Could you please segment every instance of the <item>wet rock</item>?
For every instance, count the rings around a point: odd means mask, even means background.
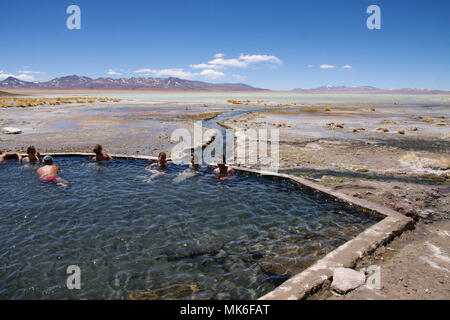
[[[17,128],[11,127],[4,127],[2,130],[3,133],[6,134],[18,134],[22,133],[22,130]]]
[[[261,252],[251,252],[252,259],[257,260],[261,259],[262,257],[263,259],[263,253]]]
[[[262,261],[258,263],[262,270],[267,274],[273,275],[286,277],[290,277],[292,273],[284,266],[281,263]]]
[[[389,129],[386,127],[378,127],[374,130],[378,131],[389,132]]]
[[[405,135],[403,134],[405,134],[405,130],[403,129],[398,129],[398,133],[401,134]]]
[[[280,277],[285,277],[287,278],[300,272],[304,270],[311,263],[307,261],[303,261],[298,258],[292,258],[277,256],[265,256],[263,260],[258,261],[258,264],[262,270],[264,272],[269,275],[274,275]]]
[[[174,285],[166,287],[141,291],[132,292],[127,295],[126,299],[131,300],[153,300],[157,299],[159,300],[163,299],[166,300],[173,299],[177,300],[182,299],[187,299],[193,297],[191,296],[200,290],[197,285],[193,283],[185,285]]]
[[[355,289],[364,284],[366,279],[364,273],[359,272],[352,269],[346,268],[335,268],[333,275],[333,280],[331,286],[332,289],[341,294],[345,294],[350,291]]]
[[[203,246],[195,245],[190,246],[186,248],[180,248],[166,253],[168,261],[173,261],[182,259],[187,258],[192,258],[204,255],[215,255],[219,253],[219,250],[223,248],[224,244],[222,243],[214,243],[212,244]]]
[[[415,211],[413,207],[409,204],[404,202],[397,202],[394,207],[395,211],[396,211],[406,216],[413,216],[415,215]]]

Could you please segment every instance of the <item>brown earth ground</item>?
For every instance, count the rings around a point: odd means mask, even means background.
[[[378,106],[374,108],[368,106],[316,105],[301,108],[294,107],[249,113],[243,116],[221,122],[225,126],[236,130],[256,128],[280,129],[280,170],[315,181],[353,196],[363,198],[404,212],[417,220],[414,230],[406,232],[358,263],[356,270],[375,264],[381,267],[382,288],[371,290],[364,286],[340,297],[330,290],[328,283],[310,299],[450,299],[450,254],[449,250],[450,238],[450,181],[450,138],[448,126],[449,107],[432,108],[389,106]],[[19,135],[0,134],[0,150],[25,151],[28,145],[34,144],[41,152],[90,151],[95,143],[104,144],[106,152],[126,154],[154,155],[161,151],[169,151],[173,144],[170,140],[170,135],[176,127],[192,130],[193,120],[207,119],[226,110],[222,107],[161,107],[152,109],[129,106],[125,109],[115,109],[109,104],[98,106],[68,106],[0,109],[0,128],[7,126],[20,127],[24,132]],[[375,129],[385,126],[389,131]]]

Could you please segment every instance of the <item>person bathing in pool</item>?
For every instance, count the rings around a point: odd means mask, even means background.
[[[197,175],[200,168],[200,166],[196,161],[194,153],[191,153],[190,159],[189,168],[179,173],[179,175],[175,178],[173,180],[174,183],[180,183],[184,181]]]
[[[21,163],[23,163],[27,162],[31,164],[40,163],[42,162],[40,153],[38,152],[34,146],[29,146],[27,149],[27,156],[26,156],[21,159]]]
[[[11,160],[16,159],[20,161],[22,160],[22,158],[20,154],[16,152],[2,153],[2,151],[0,151],[0,163],[1,163],[5,160]]]
[[[150,164],[150,165],[145,168],[145,170],[153,174],[147,178],[147,182],[161,175],[164,175],[164,172],[161,171],[167,169],[167,165],[172,162],[171,161],[167,161],[166,157],[167,159],[166,153],[162,152],[160,152],[158,156],[158,162]],[[158,169],[160,170],[155,170]]]
[[[189,165],[190,169],[195,170],[193,171],[198,171],[200,167],[200,166],[196,161],[194,153],[191,153],[190,159],[190,163]]]
[[[54,165],[53,166],[53,161],[52,157],[47,155],[43,159],[43,161],[44,165],[36,171],[40,176],[40,181],[47,182],[54,182],[59,185],[64,187],[67,186],[67,181],[66,181],[58,176],[59,167]]]
[[[109,154],[102,152],[102,146],[98,144],[94,147],[93,151],[96,155],[91,159],[97,162],[103,162],[108,161],[113,159]]]
[[[167,157],[165,152],[160,152],[158,156],[158,162],[150,164],[150,165],[145,168],[146,170],[150,172],[155,172],[152,170],[158,168],[161,169],[166,169],[168,164],[172,162],[171,161],[167,161]]]
[[[235,174],[235,170],[232,168],[226,165],[225,157],[219,158],[221,157],[217,158],[217,164],[218,168],[217,168],[213,171],[217,178],[222,179],[223,179],[227,176],[229,176]]]

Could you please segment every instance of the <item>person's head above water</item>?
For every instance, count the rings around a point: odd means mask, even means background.
[[[48,155],[43,158],[44,165],[51,165],[53,164],[53,160],[51,156]]]
[[[94,147],[93,152],[96,154],[100,154],[102,151],[102,146],[98,144]]]
[[[218,168],[217,168],[213,171],[217,174],[223,175],[234,174],[235,172],[235,170],[233,168],[226,166],[226,161],[224,156],[222,157],[218,157],[217,160],[217,164]]]
[[[225,163],[226,165],[226,163],[224,155],[223,157],[217,157],[217,166],[220,168],[226,167]]]
[[[158,165],[161,166],[165,166],[167,162],[166,157],[167,159],[166,153],[164,152],[160,152],[158,156]]]
[[[33,146],[29,146],[27,149],[27,154],[32,155],[36,154],[36,148]]]

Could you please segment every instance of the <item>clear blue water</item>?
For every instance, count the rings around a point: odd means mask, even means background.
[[[61,176],[70,183],[67,188],[39,181],[35,172],[38,167],[8,161],[0,165],[0,299],[120,299],[134,297],[165,299],[255,299],[270,291],[291,275],[302,270],[324,255],[378,221],[377,217],[362,213],[317,194],[274,179],[239,174],[230,180],[220,181],[211,176],[207,168],[194,175],[186,167],[174,165],[152,180],[144,169],[148,162],[139,160],[116,160],[101,166],[81,157],[55,157],[55,164],[62,168]],[[69,290],[66,286],[68,265],[78,265],[81,270],[81,290]]]

